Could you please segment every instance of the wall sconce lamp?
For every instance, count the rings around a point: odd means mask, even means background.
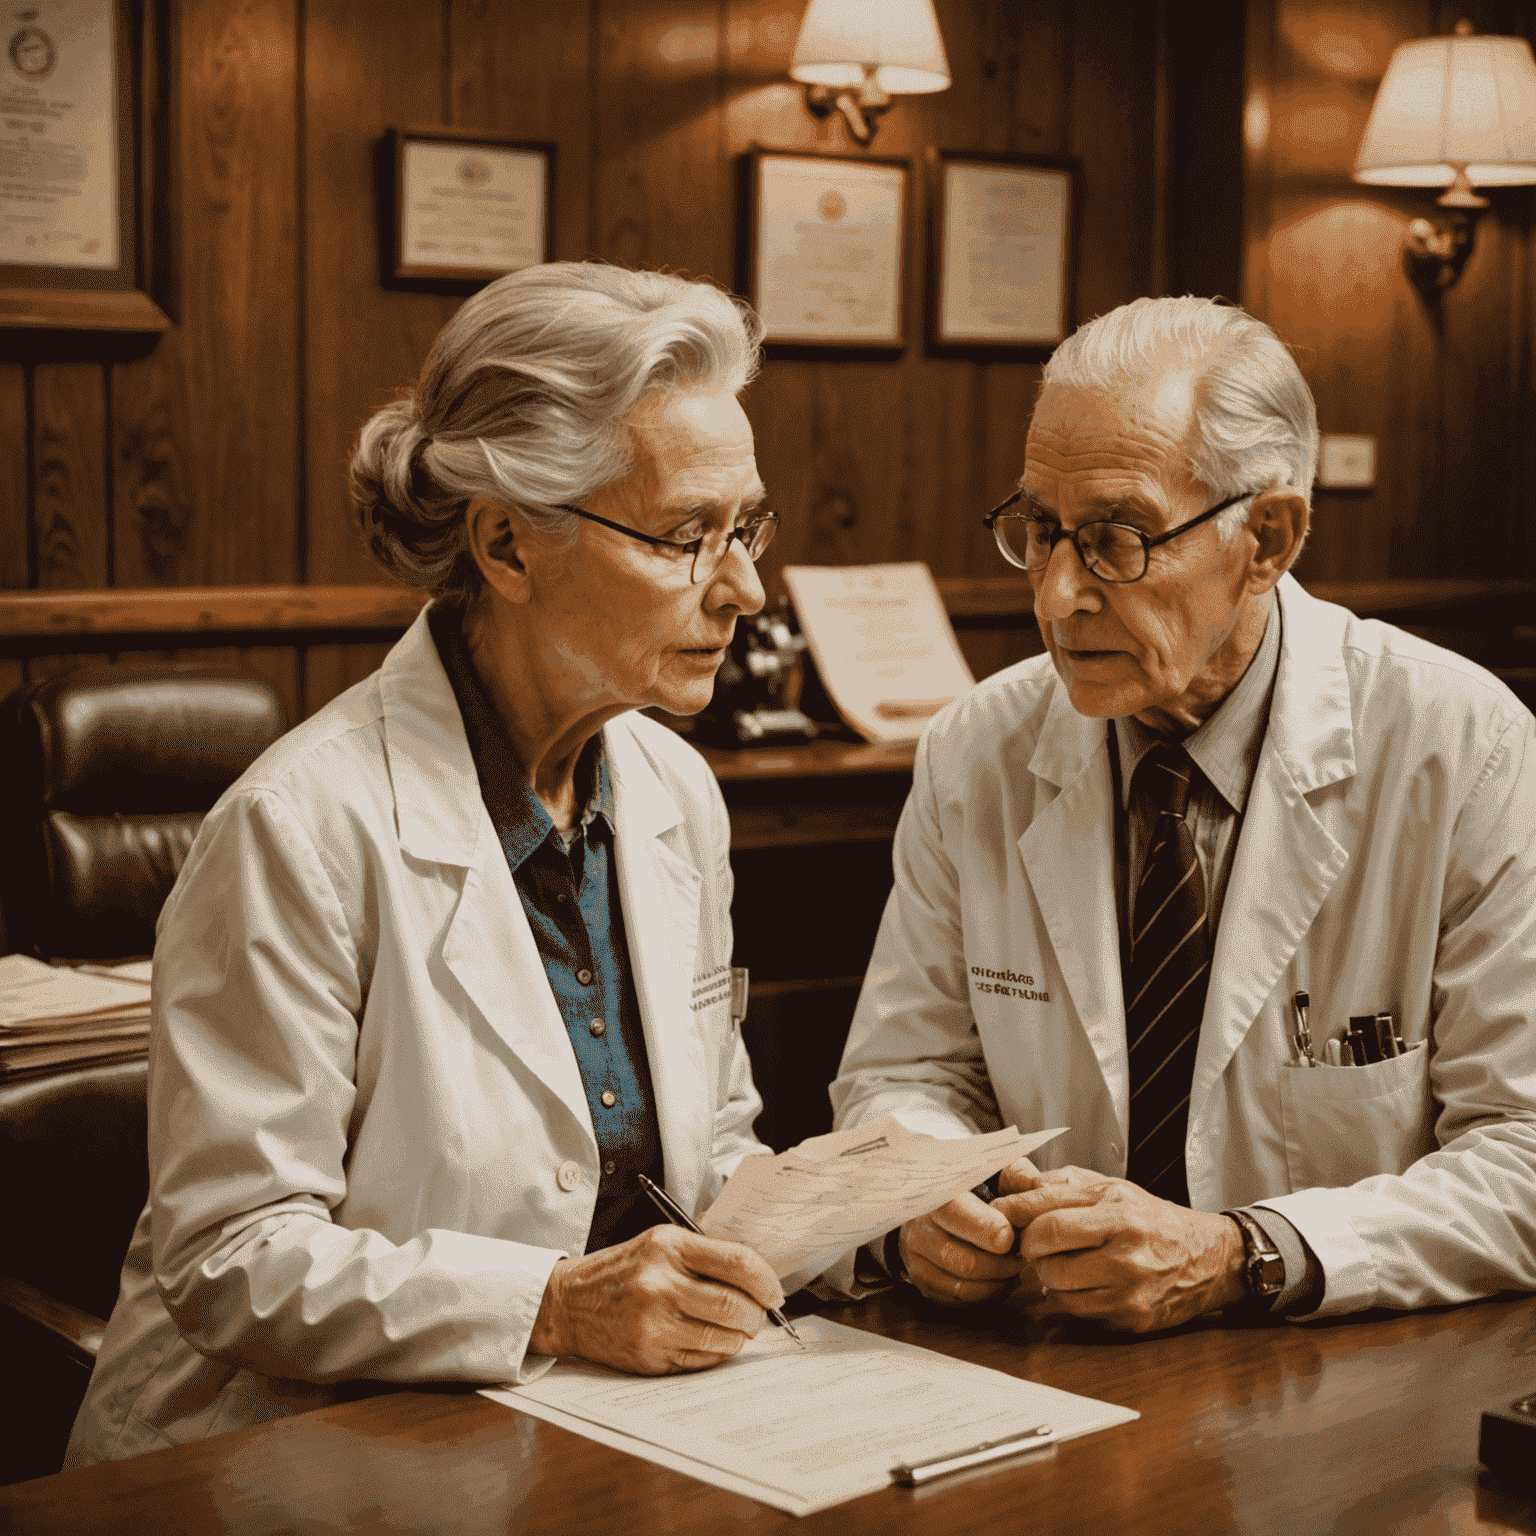
[[[892,106],[893,95],[935,92],[949,88],[952,80],[932,0],[811,0],[799,31],[789,77],[806,85],[806,107],[819,119],[840,111],[854,140],[867,146],[874,138],[880,116]]]
[[[1425,38],[1402,44],[1394,51],[1373,104],[1355,164],[1354,180],[1371,185],[1448,188],[1436,201],[1446,212],[1434,219],[1416,218],[1409,223],[1403,254],[1404,271],[1430,301],[1457,281],[1472,251],[1477,216],[1488,203],[1473,187],[1536,184],[1536,60],[1524,38],[1474,35],[1470,22],[1460,21],[1453,37]]]

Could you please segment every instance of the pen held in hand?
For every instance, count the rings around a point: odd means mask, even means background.
[[[694,1220],[672,1198],[667,1192],[644,1174],[637,1176],[642,1189],[672,1224],[680,1226],[700,1236],[707,1236]],[[805,1347],[803,1340],[793,1326],[778,1308],[767,1308],[767,1316],[774,1325],[784,1329],[801,1348]]]

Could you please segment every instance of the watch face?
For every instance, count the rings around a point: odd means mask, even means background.
[[[1283,1258],[1277,1253],[1266,1255],[1255,1255],[1251,1268],[1255,1292],[1260,1295],[1273,1295],[1283,1289],[1285,1281],[1285,1266]]]

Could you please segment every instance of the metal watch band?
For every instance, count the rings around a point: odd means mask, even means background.
[[[1251,1216],[1241,1210],[1226,1210],[1220,1213],[1236,1221],[1243,1236],[1245,1253],[1244,1274],[1250,1299],[1268,1306],[1284,1288],[1286,1279],[1284,1259],[1263,1229]]]

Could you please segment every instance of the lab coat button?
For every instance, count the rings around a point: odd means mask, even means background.
[[[582,1171],[579,1165],[573,1161],[566,1161],[560,1165],[557,1171],[557,1181],[561,1189],[567,1192],[574,1191],[582,1184]]]

